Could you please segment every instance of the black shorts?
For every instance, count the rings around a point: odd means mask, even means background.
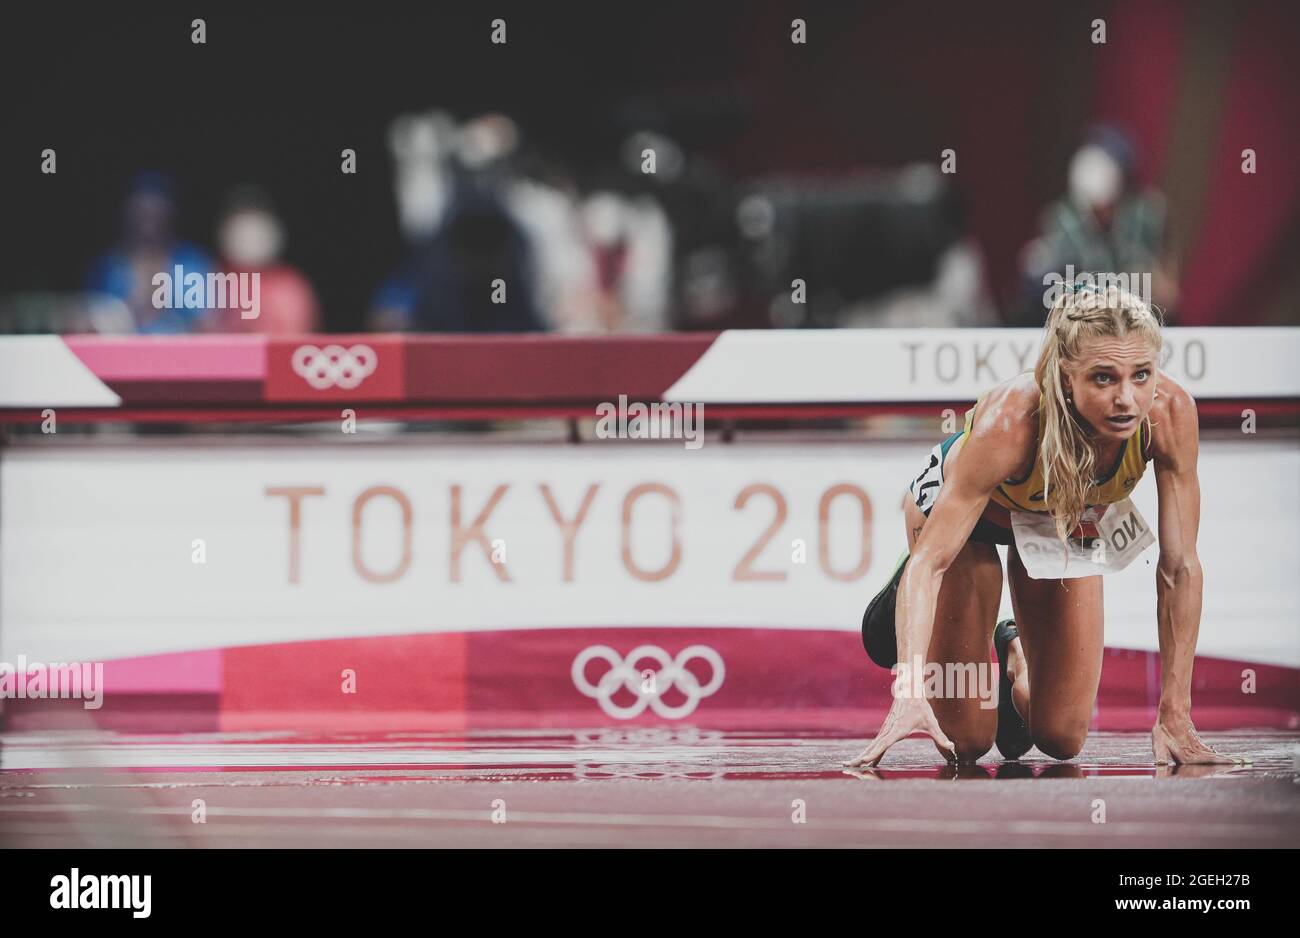
[[[958,431],[935,446],[931,452],[927,466],[918,477],[909,484],[909,491],[917,506],[927,518],[937,499],[943,483],[943,466],[948,451],[956,440],[961,437],[963,431]],[[968,541],[1009,546],[1014,542],[1012,530],[987,520],[981,517],[968,537]]]

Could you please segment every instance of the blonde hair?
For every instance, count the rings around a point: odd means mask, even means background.
[[[1123,337],[1136,333],[1149,340],[1154,352],[1152,380],[1156,380],[1159,356],[1163,348],[1162,323],[1157,311],[1129,292],[1116,286],[1090,287],[1064,291],[1047,316],[1041,349],[1034,373],[1044,411],[1039,453],[1044,482],[1044,501],[1055,522],[1056,531],[1063,545],[1082,518],[1098,457],[1089,436],[1072,409],[1064,389],[1063,367],[1077,361],[1090,341],[1099,337]]]

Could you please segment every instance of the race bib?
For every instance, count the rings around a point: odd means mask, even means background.
[[[1063,546],[1056,533],[1054,521],[1050,514],[1012,510],[1010,514],[1016,547],[1029,575],[1036,579],[1075,578],[1120,572],[1155,541],[1150,527],[1129,498],[1113,504],[1086,508],[1079,524]]]

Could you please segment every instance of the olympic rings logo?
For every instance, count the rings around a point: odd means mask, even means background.
[[[725,734],[717,730],[703,730],[695,726],[672,727],[646,726],[625,727],[603,727],[587,730],[576,730],[573,735],[578,745],[655,745],[680,744],[695,745],[703,743],[722,743]]]
[[[633,719],[650,707],[658,716],[668,719],[680,719],[694,712],[701,699],[714,694],[724,681],[725,671],[721,656],[713,649],[704,645],[693,645],[680,652],[675,659],[661,648],[651,645],[637,646],[625,659],[607,645],[588,646],[572,662],[571,674],[575,687],[582,693],[597,700],[605,714],[616,719]],[[697,658],[704,660],[711,667],[711,678],[704,686],[684,665]],[[584,672],[587,664],[596,659],[604,660],[611,667],[594,686],[587,679]],[[662,697],[675,685],[686,697],[684,702],[675,706],[664,703]],[[631,705],[623,706],[615,703],[612,696],[623,686],[637,698]],[[646,659],[653,659],[659,666],[657,670],[638,671],[634,665]]]
[[[365,378],[374,372],[377,366],[377,355],[368,345],[360,344],[346,348],[332,343],[322,349],[312,345],[303,345],[296,349],[292,356],[292,369],[318,391],[336,387],[349,390],[356,388]]]
[[[724,777],[727,770],[683,762],[659,762],[646,764],[626,763],[578,763],[575,767],[575,775],[580,779],[603,780],[625,778],[648,779],[658,779],[667,778],[697,780],[710,780]]]

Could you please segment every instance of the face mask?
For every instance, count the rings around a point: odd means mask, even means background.
[[[223,255],[236,265],[250,267],[260,267],[272,262],[278,255],[282,246],[283,237],[280,226],[274,217],[262,212],[243,211],[231,216],[223,226],[220,239]]]
[[[1069,189],[1072,200],[1084,208],[1094,208],[1111,204],[1117,200],[1121,192],[1123,181],[1121,167],[1106,151],[1094,144],[1081,148],[1074,156],[1069,167]]]

